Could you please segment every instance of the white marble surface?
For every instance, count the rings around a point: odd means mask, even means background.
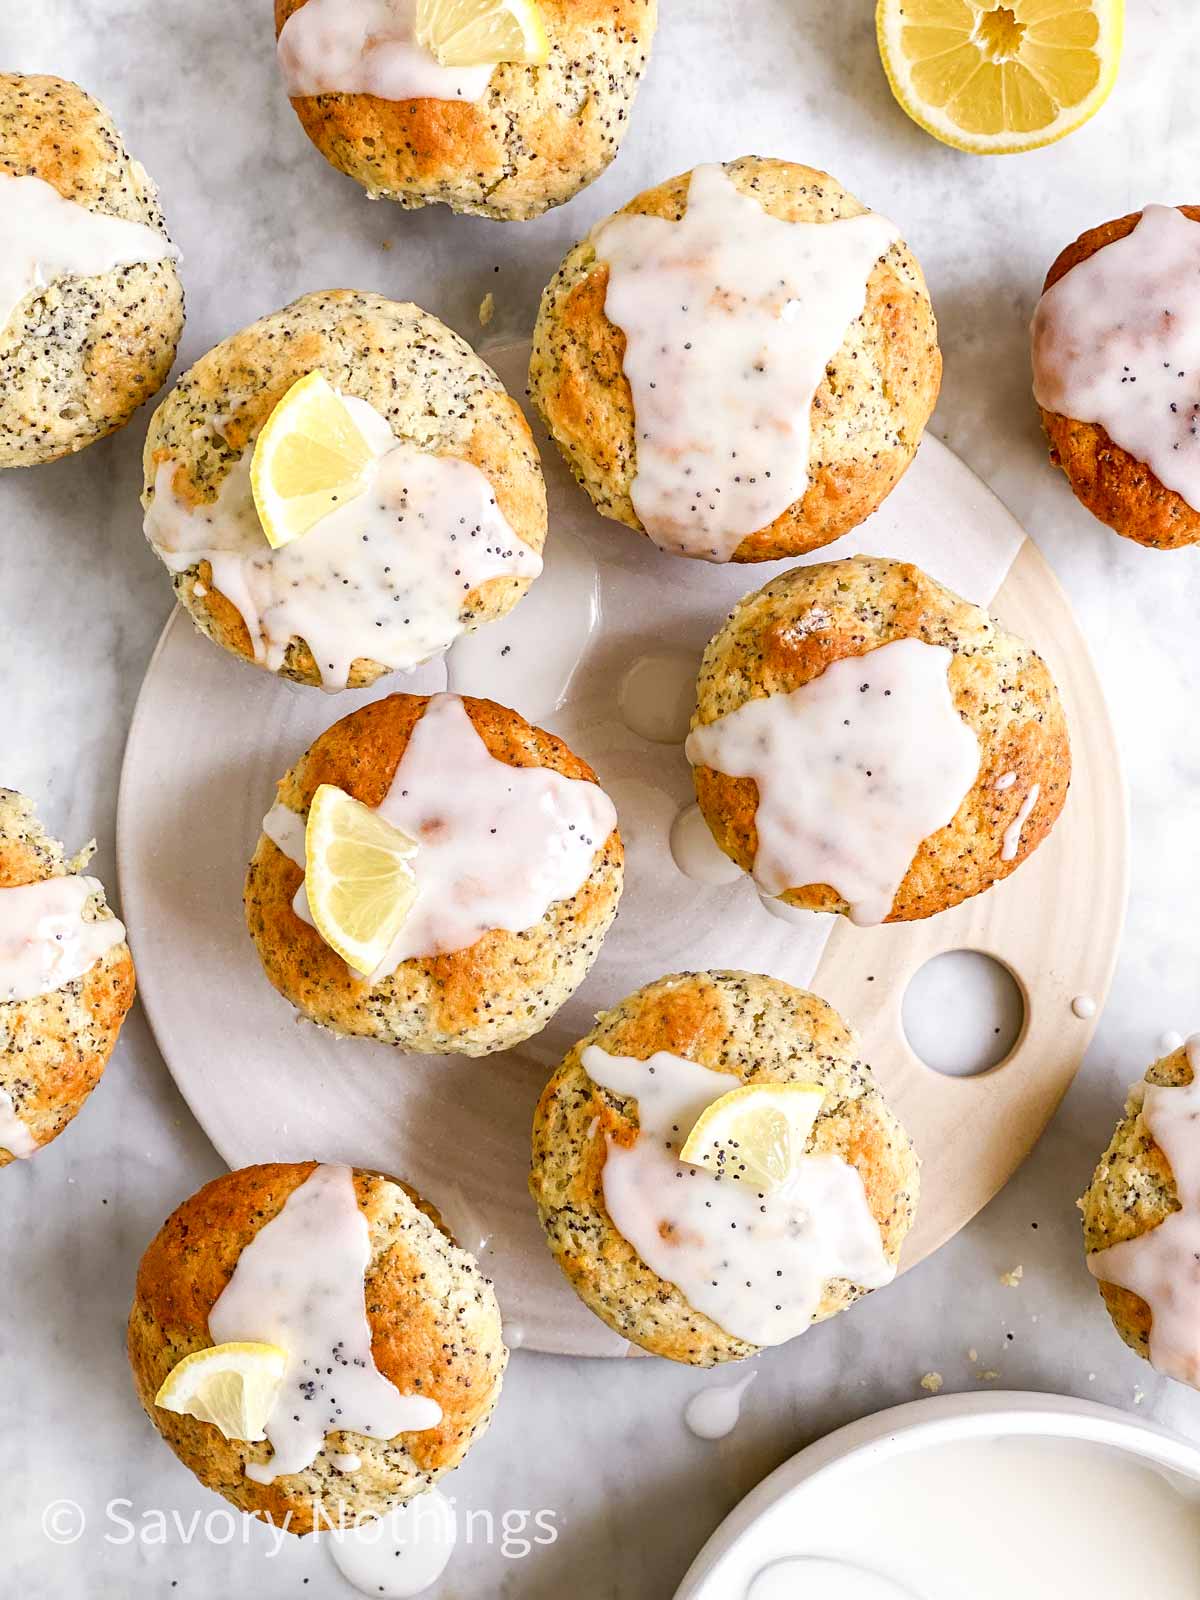
[[[1083,1073],[1027,1167],[961,1237],[888,1291],[761,1361],[739,1431],[715,1446],[685,1433],[683,1401],[710,1378],[654,1361],[600,1365],[517,1354],[494,1428],[447,1487],[462,1508],[493,1511],[497,1537],[459,1549],[438,1596],[665,1600],[717,1520],[768,1470],[813,1437],[863,1413],[919,1395],[922,1374],[940,1371],[948,1390],[999,1386],[1062,1390],[1134,1408],[1200,1439],[1200,1397],[1158,1380],[1112,1334],[1082,1263],[1074,1201],[1110,1131],[1125,1083],[1140,1074],[1162,1029],[1200,1026],[1194,909],[1200,896],[1200,758],[1196,745],[1198,555],[1145,553],[1089,520],[1046,464],[1029,395],[1025,327],[1044,267],[1080,229],[1150,200],[1194,201],[1194,88],[1200,69],[1194,0],[1135,0],[1119,86],[1097,121],[1060,146],[1024,157],[984,161],[945,150],[908,123],[891,101],[876,58],[870,0],[662,0],[665,20],[623,155],[604,179],[566,208],[532,224],[506,226],[369,204],[308,146],[273,78],[268,0],[46,0],[3,7],[0,60],[8,68],[73,76],[112,106],[134,150],[157,178],[173,234],[184,250],[188,308],[183,363],[235,328],[303,291],[342,283],[414,298],[476,339],[478,301],[493,290],[499,339],[528,330],[540,288],[570,241],[640,186],[697,162],[757,150],[821,164],[899,222],[926,267],[941,325],[947,377],[933,428],[1000,493],[1054,562],[1088,628],[1121,737],[1134,806],[1133,895],[1117,982]],[[275,1558],[265,1531],[189,1521],[219,1508],[151,1433],[131,1393],[121,1340],[138,1255],[167,1212],[220,1165],[174,1090],[141,1015],[133,1013],[101,1090],[73,1129],[39,1159],[0,1176],[0,1372],[0,1527],[5,1595],[97,1597],[347,1594],[322,1551],[295,1541]],[[0,486],[0,701],[6,721],[2,780],[41,798],[51,824],[72,842],[96,832],[99,871],[113,882],[112,827],[122,743],[138,683],[170,604],[168,583],[140,536],[137,496],[144,413],[120,436],[52,467],[7,474]],[[502,1512],[552,1511],[558,1540],[523,1557],[499,1548]],[[91,1523],[78,1541],[56,1546],[42,1531],[43,1507],[62,1498],[80,1503]],[[999,1274],[1021,1263],[1021,1287],[1003,1287]]]

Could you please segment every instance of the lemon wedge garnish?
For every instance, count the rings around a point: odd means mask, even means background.
[[[1004,154],[1030,150],[1059,140],[1086,122],[1106,100],[1117,75],[1122,43],[1125,0],[877,0],[876,24],[881,59],[894,95],[909,116],[937,139],[968,152]]]
[[[154,1399],[157,1407],[215,1425],[226,1439],[256,1442],[266,1439],[265,1428],[285,1376],[287,1353],[280,1347],[265,1343],[231,1342],[214,1346],[187,1356],[173,1368]]]
[[[345,404],[323,375],[314,371],[291,386],[272,411],[256,441],[251,466],[251,490],[262,527],[272,548],[280,548],[308,531],[319,519],[362,493],[374,454]]]
[[[701,1166],[725,1181],[737,1181],[763,1193],[779,1187],[788,1178],[803,1153],[826,1092],[817,1085],[802,1083],[763,1083],[739,1086],[716,1100],[707,1107],[691,1130],[680,1152],[684,1163]]]
[[[306,890],[311,915],[322,938],[356,972],[368,976],[382,961],[417,897],[417,884],[408,860],[416,853],[417,843],[374,811],[335,786],[324,783],[317,788],[310,806],[305,836]]]
[[[444,67],[459,68],[504,63],[539,65],[549,60],[549,41],[535,0],[418,0],[416,19],[416,38]]]

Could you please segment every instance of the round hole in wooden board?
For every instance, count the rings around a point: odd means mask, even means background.
[[[166,1062],[198,1120],[228,1164],[322,1158],[393,1172],[425,1192],[495,1280],[511,1342],[554,1353],[620,1357],[630,1349],[579,1303],[546,1250],[526,1187],[532,1110],[550,1069],[601,1009],[664,972],[722,966],[761,971],[822,993],[861,1031],[866,1057],[925,1157],[923,1201],[903,1264],[913,1264],[960,1228],[1009,1176],[1037,1138],[1079,1064],[1095,1023],[1071,1015],[1074,994],[1106,995],[1124,911],[1127,854],[1124,792],[1107,712],[1081,636],[1053,575],[998,500],[932,437],[897,490],[863,529],[810,559],[834,559],[862,550],[915,560],[961,593],[990,607],[1046,655],[1066,698],[1074,742],[1074,783],[1063,818],[1043,848],[999,889],[926,923],[863,930],[829,917],[800,930],[763,912],[748,880],[710,887],[683,877],[669,855],[670,824],[693,795],[681,748],[647,741],[623,722],[616,702],[622,675],[640,654],[700,650],[738,597],[794,563],[719,568],[661,555],[645,539],[598,517],[539,431],[552,510],[547,575],[508,620],[489,627],[453,673],[455,687],[508,701],[561,735],[594,766],[617,802],[628,855],[622,910],[590,977],[544,1032],[517,1051],[481,1060],[404,1056],[371,1041],[337,1038],[298,1020],[264,978],[242,922],[241,881],[277,780],[318,733],[339,717],[388,692],[432,692],[447,682],[442,661],[358,692],[326,697],[235,662],[174,614],[149,666],[128,739],[117,820],[122,912],[130,928],[143,1002]],[[933,953],[958,947],[989,951],[1011,968],[1026,992],[1027,1028],[1012,1057],[993,1072],[960,1081],[929,1072],[906,1046],[899,1003],[909,978]],[[562,641],[539,638],[561,612],[583,635],[575,671],[565,671]],[[521,393],[527,347],[488,354],[512,393]],[[550,662],[566,697],[555,711],[529,703],[529,692],[545,693]],[[561,607],[550,587],[566,573],[575,591]]]

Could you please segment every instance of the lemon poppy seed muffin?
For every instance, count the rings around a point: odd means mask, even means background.
[[[600,1016],[593,1031],[572,1050],[548,1082],[535,1114],[530,1186],[551,1250],[578,1295],[612,1330],[654,1354],[698,1366],[744,1358],[848,1307],[869,1285],[889,1282],[915,1211],[920,1183],[917,1155],[860,1057],[856,1035],[825,1001],[776,980],[740,971],[683,973],[656,980]],[[723,1177],[678,1159],[679,1146],[705,1102],[746,1084],[759,1093],[793,1085],[816,1093],[820,1102],[800,1166],[791,1179],[801,1214],[766,1215],[779,1198],[756,1190],[733,1216],[724,1214],[725,1198],[738,1190],[735,1140]],[[685,1115],[648,1097],[673,1072],[680,1073]],[[643,1149],[648,1160],[626,1187],[621,1184],[621,1165]],[[726,1319],[724,1323],[689,1301],[684,1285]],[[647,1231],[636,1249],[617,1224]],[[765,1224],[778,1230],[755,1249],[752,1235]],[[857,1231],[865,1233],[856,1264],[848,1246]],[[710,1255],[692,1259],[697,1231]],[[695,1203],[690,1215],[679,1210],[681,1194]],[[656,1255],[657,1271],[639,1251]]]
[[[459,1463],[486,1428],[498,1399],[507,1358],[495,1295],[472,1257],[449,1238],[435,1210],[407,1186],[382,1174],[306,1163],[254,1166],[219,1177],[179,1206],[150,1244],[140,1263],[128,1329],[128,1352],[138,1397],[152,1423],[182,1462],[204,1483],[235,1506],[298,1534],[359,1517],[378,1516],[424,1490]],[[230,1323],[242,1338],[269,1344],[279,1340],[289,1363],[282,1393],[266,1425],[267,1442],[226,1438],[216,1425],[155,1403],[177,1363],[224,1341]],[[344,1296],[336,1325],[327,1369],[304,1356],[321,1333],[283,1293],[273,1292],[262,1269],[278,1264],[326,1289],[326,1304]],[[373,1367],[374,1406],[354,1408],[343,1392],[347,1360],[358,1369]],[[305,1407],[302,1423],[316,1422],[306,1448],[283,1457],[293,1444],[284,1433],[294,1407]],[[387,1438],[388,1417],[413,1425]],[[276,1471],[311,1454],[307,1466]]]
[[[465,341],[425,311],[366,292],[333,290],[307,295],[235,334],[207,353],[185,374],[154,414],[144,449],[146,532],[172,574],[177,597],[201,631],[227,651],[298,682],[333,688],[364,686],[388,670],[404,670],[440,652],[458,635],[507,613],[538,574],[546,530],[545,488],[530,430],[518,405]],[[371,476],[366,486],[282,548],[272,549],[260,519],[251,478],[255,441],[286,394],[315,374],[335,390],[347,423],[369,446]]]
[[[134,968],[123,927],[108,908],[100,881],[82,875],[93,845],[67,860],[62,844],[45,833],[30,801],[12,789],[0,789],[0,1167],[32,1155],[59,1135],[78,1112],[101,1078],[134,995]]]
[[[0,282],[9,294],[0,307],[0,467],[36,465],[72,453],[117,429],[163,384],[171,367],[183,325],[183,293],[156,191],[144,168],[129,155],[109,112],[78,86],[55,77],[0,72]]]
[[[688,748],[700,809],[719,848],[756,880],[760,893],[787,906],[844,914],[861,923],[909,921],[933,915],[987,889],[1016,869],[1049,834],[1066,800],[1071,768],[1066,718],[1050,671],[1031,647],[910,563],[863,556],[793,569],[742,600],[704,651]]]
[[[942,369],[934,317],[921,269],[893,226],[869,211],[828,174],[795,163],[751,156],[680,175],[642,193],[570,251],[542,296],[530,364],[530,394],[572,471],[601,514],[649,534],[665,549],[706,559],[761,561],[807,552],[838,538],[874,511],[909,466],[937,397]],[[657,447],[678,472],[677,507],[664,510],[661,531],[638,513],[640,486],[665,467],[649,458]],[[816,351],[803,343],[819,320],[826,344]],[[722,516],[711,542],[695,525]],[[661,283],[641,302],[650,267]],[[773,340],[779,348],[766,366],[763,350]],[[764,380],[774,385],[770,402],[763,401]],[[686,244],[673,230],[694,228]],[[730,509],[739,493],[746,500],[735,515]],[[689,395],[698,414],[685,416]]]
[[[658,0],[538,0],[536,11],[549,47],[544,64],[506,63],[454,73],[439,67],[431,54],[412,42],[413,0],[402,0],[381,17],[378,5],[331,7],[326,0],[275,0],[275,22],[285,86],[305,132],[330,163],[360,183],[372,198],[389,198],[410,209],[441,202],[459,211],[505,220],[526,220],[568,200],[609,166],[627,129],[656,26]],[[393,42],[390,60],[377,42],[380,33]]]
[[[1200,1146],[1195,1118],[1195,1066],[1200,1039],[1193,1039],[1154,1062],[1131,1090],[1121,1118],[1080,1203],[1088,1264],[1117,1333],[1131,1349],[1169,1374],[1200,1388],[1200,1348],[1195,1249],[1187,1230],[1195,1230],[1195,1179],[1200,1166]],[[1172,1144],[1178,1171],[1155,1134]]]
[[[244,899],[248,928],[269,981],[300,1013],[336,1033],[370,1036],[406,1051],[480,1056],[513,1046],[539,1031],[582,982],[616,913],[622,884],[623,853],[614,810],[589,766],[555,737],[492,701],[452,696],[392,695],[346,717],[322,734],[282,780],[248,871]],[[352,970],[312,925],[304,833],[309,808],[319,785],[333,785],[394,823],[415,841],[416,902],[379,970],[366,977]]]
[[[1032,328],[1034,389],[1053,464],[1063,471],[1076,497],[1095,516],[1119,534],[1152,549],[1174,549],[1200,542],[1200,440],[1196,432],[1200,377],[1189,361],[1200,316],[1200,296],[1194,286],[1200,271],[1200,206],[1151,206],[1088,230],[1059,254],[1047,274]]]

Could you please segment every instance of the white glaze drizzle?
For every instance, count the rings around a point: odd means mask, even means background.
[[[6,1150],[14,1159],[23,1160],[32,1157],[40,1147],[32,1132],[19,1115],[10,1093],[0,1085],[0,1150]]]
[[[279,35],[277,55],[288,96],[301,97],[330,93],[365,94],[392,101],[419,99],[477,101],[486,93],[494,68],[490,65],[462,69],[443,67],[415,37],[416,0],[309,0],[289,17]]]
[[[1200,510],[1200,227],[1172,206],[1148,205],[1133,232],[1106,245],[1067,272],[1040,298],[1032,328],[1035,397],[1046,410],[1103,427],[1116,444],[1149,466],[1159,480]]]
[[[135,264],[179,259],[179,252],[163,232],[151,226],[92,210],[59,194],[55,188],[38,177],[0,172],[0,331],[8,325],[24,296],[61,278],[95,276]]]
[[[478,735],[458,695],[433,695],[411,737],[378,813],[419,843],[410,864],[417,882],[417,900],[383,962],[369,980],[377,984],[404,960],[467,948],[493,928],[519,932],[538,923],[553,903],[573,897],[589,876],[594,858],[617,823],[615,807],[600,786],[539,767],[516,768],[494,758]],[[296,864],[304,868],[303,819],[278,802],[264,819],[263,829]],[[302,884],[293,904],[298,915],[311,923]]]
[[[1172,1054],[1183,1046],[1185,1041],[1182,1035],[1177,1030],[1167,1030],[1160,1037],[1158,1043],[1160,1058]]]
[[[115,916],[86,921],[83,914],[95,897],[103,895],[103,886],[97,879],[82,875],[53,876],[27,885],[0,888],[0,1004],[30,999],[57,990],[85,973],[109,949],[125,938],[124,926]]]
[[[388,1600],[406,1600],[427,1591],[443,1573],[453,1554],[457,1540],[457,1517],[452,1503],[435,1487],[400,1505],[381,1518],[336,1531],[328,1543],[332,1561],[344,1579],[365,1595]]]
[[[977,776],[980,752],[976,736],[955,708],[948,681],[951,650],[903,638],[861,656],[834,661],[819,676],[796,690],[750,700],[726,716],[692,730],[685,747],[688,760],[731,776],[753,778],[757,786],[755,882],[767,896],[793,888],[827,883],[850,905],[853,921],[866,925],[884,921],[921,841],[950,823]]]
[[[731,1177],[716,1177],[703,1168],[680,1163],[677,1153],[703,1109],[739,1083],[737,1078],[662,1051],[645,1060],[611,1055],[595,1045],[582,1053],[582,1066],[595,1083],[615,1094],[636,1099],[640,1132],[631,1147],[608,1140],[603,1175],[604,1202],[613,1226],[657,1275],[674,1284],[695,1308],[733,1336],[761,1346],[776,1345],[807,1330],[828,1282],[839,1277],[865,1288],[881,1287],[894,1277],[858,1171],[836,1155],[805,1155],[784,1185],[765,1195]]]
[[[687,1400],[684,1410],[684,1421],[689,1430],[699,1438],[711,1442],[727,1436],[734,1430],[740,1418],[742,1396],[757,1377],[757,1371],[752,1371],[734,1384],[716,1385],[699,1390]]]
[[[1187,1085],[1168,1087],[1146,1082],[1140,1113],[1143,1125],[1170,1165],[1181,1208],[1145,1233],[1089,1255],[1086,1262],[1094,1278],[1123,1287],[1145,1300],[1153,1313],[1149,1339],[1150,1360],[1156,1369],[1184,1383],[1200,1388],[1200,1034],[1187,1040],[1187,1057],[1194,1077]]]
[[[1004,831],[1002,844],[1001,859],[1007,862],[1015,859],[1020,849],[1021,835],[1024,826],[1035,806],[1040,794],[1040,785],[1034,783],[1028,792],[1014,820]]]
[[[207,559],[212,567],[212,585],[234,604],[246,624],[257,662],[278,672],[293,637],[307,641],[327,690],[345,688],[353,661],[367,657],[395,670],[408,670],[442,651],[465,630],[460,615],[466,595],[490,578],[507,575],[535,578],[541,571],[541,557],[516,536],[500,511],[490,482],[476,466],[457,457],[432,455],[395,437],[386,419],[367,402],[345,394],[341,398],[376,457],[364,492],[317,522],[307,533],[276,551],[268,544],[255,508],[250,481],[252,447],[230,468],[213,503],[191,506],[174,493],[176,463],[169,457],[157,466],[154,497],[145,517],[145,534],[170,570],[179,573]]]
[[[267,1464],[247,1462],[245,1476],[261,1484],[307,1469],[317,1457],[327,1434],[345,1431],[388,1441],[401,1433],[436,1428],[443,1415],[437,1401],[418,1395],[404,1395],[376,1368],[365,1302],[364,1274],[372,1256],[367,1220],[357,1205],[350,1167],[320,1165],[289,1196],[281,1211],[243,1248],[231,1279],[209,1312],[209,1332],[214,1342],[253,1341],[279,1345],[289,1355],[283,1385],[264,1428],[274,1452]]]
[[[892,223],[872,213],[825,223],[787,222],[770,216],[755,198],[741,194],[720,165],[701,165],[692,172],[683,220],[622,213],[603,224],[593,236],[597,256],[609,266],[605,313],[627,336],[623,365],[634,399],[637,459],[631,499],[645,529],[664,550],[716,561],[727,561],[745,536],[768,525],[807,491],[811,407],[826,370],[865,304],[867,280],[875,264],[900,236]]]
[[[743,876],[740,867],[719,849],[697,804],[693,803],[679,812],[672,825],[669,839],[672,858],[680,872],[697,882],[711,886],[729,885]]]

